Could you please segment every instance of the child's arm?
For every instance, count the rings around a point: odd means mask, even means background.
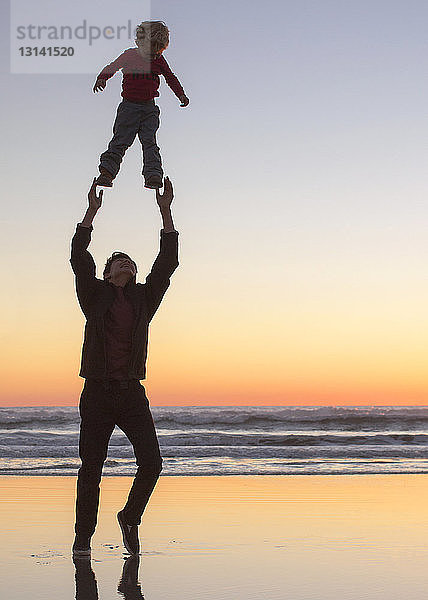
[[[164,75],[166,82],[175,94],[179,99],[183,108],[189,104],[189,100],[185,94],[184,90],[175,74],[171,70],[167,62],[162,55],[159,59],[162,73]]]
[[[98,75],[95,83],[93,87],[93,92],[98,92],[103,90],[106,86],[106,81],[110,78],[120,69],[124,66],[124,58],[126,51],[119,56],[119,57],[102,69],[102,70]]]

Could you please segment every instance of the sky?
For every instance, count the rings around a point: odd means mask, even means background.
[[[110,1],[66,5],[48,0],[33,5],[27,0],[1,4],[2,161],[1,261],[4,280],[1,297],[0,406],[77,405],[83,381],[78,375],[84,320],[77,304],[69,261],[70,240],[85,211],[87,191],[109,139],[121,88],[121,74],[116,74],[102,94],[91,93],[96,73],[132,43],[120,39],[80,44],[79,60],[55,63],[55,74],[34,57],[17,60],[16,19],[24,19],[26,2],[41,23],[131,21],[136,24],[146,18],[165,20],[172,34],[165,56],[191,101],[184,110],[164,81],[160,91],[161,125],[158,135],[164,166],[175,187],[173,213],[180,240],[180,266],[151,327],[146,390],[153,405],[428,405],[427,350],[428,322],[427,237],[427,86],[426,73],[428,4],[424,1],[372,0],[268,0],[259,4],[239,0],[123,2],[119,5]],[[125,251],[136,260],[142,281],[157,253],[161,223],[153,193],[142,186],[140,148],[137,140],[127,153],[113,189],[107,191],[95,221],[91,249],[100,275],[106,258],[115,250]]]

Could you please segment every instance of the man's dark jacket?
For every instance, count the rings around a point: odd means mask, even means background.
[[[84,227],[78,224],[71,245],[71,265],[75,275],[78,300],[86,319],[80,374],[83,378],[103,380],[107,378],[105,343],[105,316],[114,299],[113,285],[104,280],[97,279],[95,275],[95,263],[87,249],[91,239],[92,227]],[[161,230],[160,251],[144,284],[138,283],[133,279],[124,288],[124,294],[132,304],[135,316],[132,337],[132,343],[128,374],[129,379],[136,379],[140,380],[145,378],[149,324],[159,305],[170,283],[170,277],[178,265],[178,232],[166,232]]]

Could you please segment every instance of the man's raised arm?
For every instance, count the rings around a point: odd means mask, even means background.
[[[90,189],[88,193],[88,207],[81,223],[79,224],[83,227],[91,227],[94,218],[102,204],[103,191],[102,189],[97,196],[96,189],[96,178],[94,178]]]
[[[163,223],[163,232],[168,233],[175,232],[172,216],[171,209],[171,205],[174,197],[172,184],[169,178],[165,176],[164,185],[164,193],[160,195],[159,189],[156,189],[156,199],[160,210]]]
[[[156,189],[156,198],[160,211],[163,224],[163,228],[161,232],[160,247],[159,253],[146,280],[146,289],[149,312],[149,320],[153,317],[169,285],[171,276],[178,265],[178,232],[174,229],[174,225],[171,210],[171,205],[174,197],[172,184],[167,176],[164,181],[164,193],[162,194]]]
[[[87,249],[91,240],[92,222],[102,203],[103,190],[96,194],[95,178],[88,193],[88,207],[83,218],[82,222],[78,224],[71,245],[71,256],[70,260],[73,271],[76,277],[76,289],[80,305],[83,311],[88,307],[95,284],[95,263],[91,255]]]

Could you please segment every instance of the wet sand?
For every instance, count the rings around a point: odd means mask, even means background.
[[[359,476],[161,477],[141,526],[142,552],[140,564],[134,560],[126,561],[115,516],[124,503],[131,481],[127,476],[103,478],[99,524],[93,540],[92,561],[73,565],[70,553],[73,531],[75,477],[0,477],[0,524],[1,528],[0,563],[0,597],[11,600],[59,598],[63,600],[76,598],[76,582],[78,600],[109,600],[118,598],[156,600],[185,598],[190,600],[315,599],[423,600],[428,596],[428,475],[367,475]]]

